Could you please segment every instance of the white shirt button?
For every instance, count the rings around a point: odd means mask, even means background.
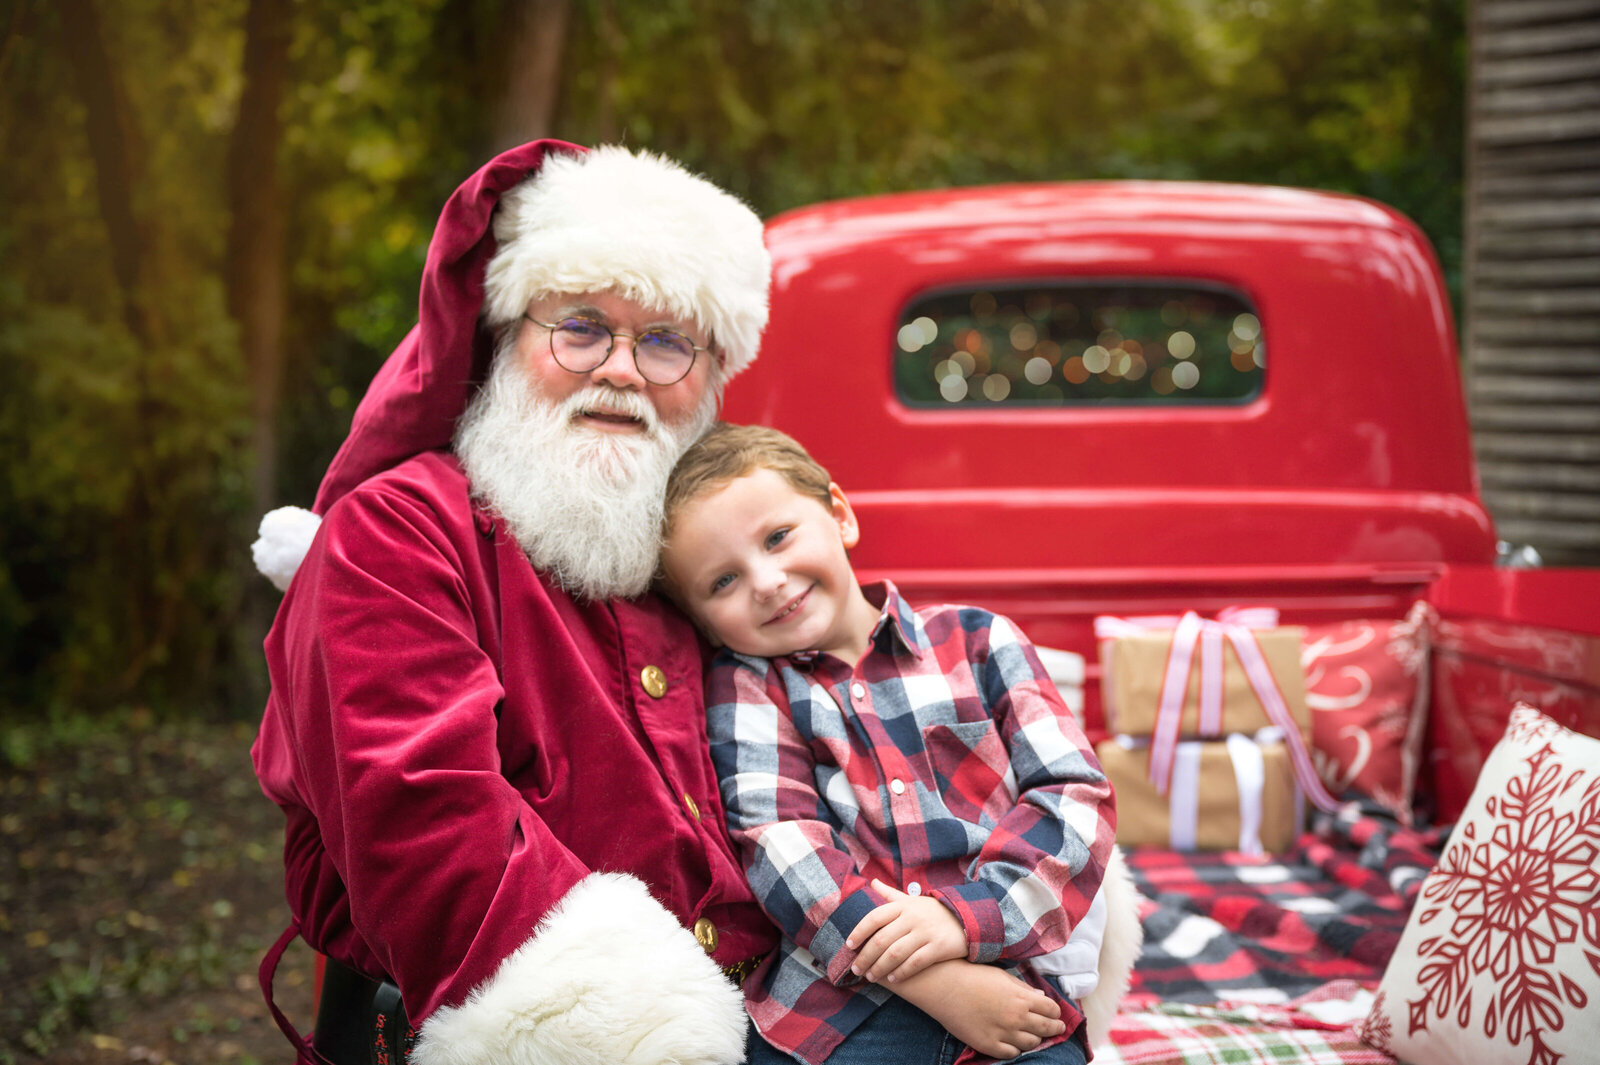
[[[913,881],[907,885],[906,890],[907,894],[914,896],[919,896],[922,892],[922,888],[919,882]]]
[[[863,699],[866,694],[866,689],[860,682],[854,682],[851,687],[851,693],[854,698],[858,700]]]
[[[889,786],[892,792],[897,795],[905,793],[906,787],[904,781],[898,778],[894,778],[889,782]]]

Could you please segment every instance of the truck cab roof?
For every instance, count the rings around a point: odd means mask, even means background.
[[[857,566],[899,575],[1005,570],[1044,576],[1161,567],[1166,573],[1280,569],[1373,574],[1420,573],[1437,563],[1493,561],[1496,535],[1478,492],[1449,302],[1434,253],[1417,227],[1392,209],[1359,197],[1307,190],[1209,183],[1133,181],[1009,185],[887,195],[808,206],[773,218],[766,233],[774,261],[771,319],[758,363],[729,388],[725,418],[781,427],[806,444],[849,494],[863,522]],[[1220,307],[1222,325],[1190,355],[1196,321]],[[1228,321],[1249,322],[1245,338],[1220,332]]]

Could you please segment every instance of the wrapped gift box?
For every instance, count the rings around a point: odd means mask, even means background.
[[[1305,804],[1297,791],[1289,750],[1276,729],[1267,729],[1257,736],[1233,735],[1224,740],[1180,741],[1168,797],[1159,796],[1149,777],[1149,744],[1121,736],[1101,741],[1096,748],[1097,757],[1115,789],[1118,814],[1116,840],[1121,845],[1156,845],[1177,850],[1238,851],[1255,854],[1286,850],[1302,829]]]
[[[1173,627],[1147,629],[1101,640],[1100,645],[1102,668],[1102,691],[1108,731],[1137,736],[1154,734],[1174,635]],[[1202,683],[1216,662],[1207,660],[1204,635],[1192,652],[1178,734],[1186,738],[1233,733],[1250,733],[1277,723],[1270,719],[1248,677],[1232,642],[1225,637],[1216,640],[1220,651],[1220,726],[1210,731],[1201,728],[1200,708]],[[1310,721],[1301,653],[1304,630],[1297,625],[1251,630],[1288,709],[1303,736],[1309,736]]]
[[[1080,728],[1085,726],[1085,707],[1084,684],[1086,665],[1084,656],[1073,652],[1035,645],[1035,650],[1057,691]]]

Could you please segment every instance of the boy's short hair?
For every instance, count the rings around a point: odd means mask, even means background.
[[[670,535],[675,519],[686,504],[758,469],[768,469],[780,475],[798,493],[815,499],[831,510],[830,477],[828,471],[813,459],[797,441],[780,431],[762,426],[718,422],[680,457],[667,482],[663,515],[663,536]]]

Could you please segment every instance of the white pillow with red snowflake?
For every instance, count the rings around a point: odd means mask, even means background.
[[[1505,734],[1486,761],[1471,798],[1434,869],[1429,873],[1379,988],[1362,1034],[1368,1043],[1414,1065],[1573,1065],[1600,1060],[1600,741],[1570,731],[1525,704],[1516,705]]]

